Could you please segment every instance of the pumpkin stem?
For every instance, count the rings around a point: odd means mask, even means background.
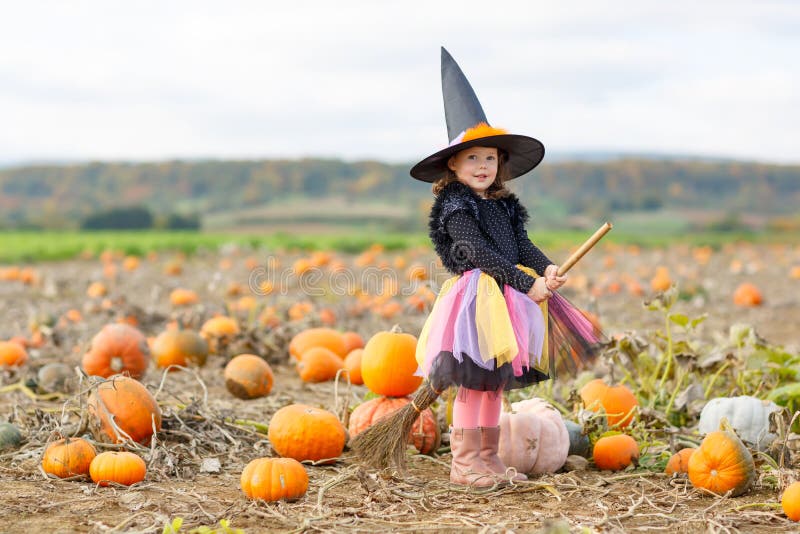
[[[402,333],[402,330],[399,324],[395,324],[390,331],[392,333]]]
[[[735,433],[727,418],[728,417],[722,417],[720,420],[719,430],[722,431],[726,431],[730,432]]]

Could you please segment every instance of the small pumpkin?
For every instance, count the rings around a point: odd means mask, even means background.
[[[261,499],[265,501],[275,501],[282,500],[291,501],[296,500],[306,494],[309,482],[306,470],[297,460],[290,458],[257,458],[248,463],[241,475],[240,482],[242,490],[249,499]]]
[[[363,349],[358,348],[351,351],[344,360],[344,366],[347,370],[349,374],[350,382],[355,385],[363,385],[363,377],[361,371],[361,362],[363,354]]]
[[[83,357],[82,364],[84,371],[89,375],[107,378],[115,374],[127,373],[134,378],[140,378],[144,375],[150,360],[150,355],[145,336],[137,329],[127,324],[113,323],[103,327],[93,338],[89,349]]]
[[[97,386],[90,396],[88,403],[88,413],[90,417],[90,425],[96,439],[114,442],[122,442],[127,438],[119,433],[114,424],[135,442],[146,444],[150,443],[154,427],[156,431],[161,430],[162,418],[160,409],[155,399],[143,385],[130,377],[122,376],[115,376]]]
[[[217,316],[209,319],[203,324],[200,331],[200,335],[208,342],[210,353],[215,354],[221,353],[241,331],[236,320],[230,317],[224,316]]]
[[[415,374],[418,368],[416,357],[417,338],[410,334],[401,332],[396,328],[391,331],[385,331],[377,333],[367,342],[362,355],[361,371],[364,383],[369,390],[382,396],[403,397],[412,393],[418,388],[422,381],[422,377]]]
[[[626,385],[609,386],[601,379],[595,379],[583,386],[579,392],[586,409],[597,412],[601,409],[605,412],[609,427],[617,426],[624,428],[630,425],[634,418],[635,410],[639,403],[632,391]]]
[[[152,344],[152,356],[158,368],[167,368],[172,365],[187,366],[191,365],[200,367],[206,364],[209,351],[208,342],[196,332],[189,330],[166,330],[157,336]],[[170,370],[178,370],[174,368]]]
[[[391,398],[387,397],[377,397],[361,404],[354,409],[350,416],[348,429],[351,438],[355,437],[378,421],[393,414],[411,401],[410,397]],[[426,408],[415,421],[409,435],[408,440],[421,454],[428,454],[437,449],[440,443],[440,435],[439,428],[434,415],[430,408]]]
[[[735,305],[742,307],[753,307],[760,306],[763,302],[763,297],[759,289],[754,284],[746,282],[739,285],[735,290],[733,294],[733,300]]]
[[[665,468],[665,473],[670,476],[677,474],[688,474],[688,465],[689,459],[696,449],[693,447],[686,447],[671,456]]]
[[[28,359],[28,354],[24,347],[20,343],[9,341],[0,341],[0,368],[5,367],[19,367],[25,364]]]
[[[688,470],[689,479],[693,486],[705,489],[719,495],[723,495],[730,491],[732,496],[737,496],[747,491],[753,483],[755,476],[755,467],[753,457],[740,438],[735,434],[727,420],[723,418],[720,424],[720,429],[706,435],[701,444],[689,459]]]
[[[348,353],[342,334],[335,330],[330,328],[313,328],[304,330],[293,337],[289,345],[289,351],[291,356],[298,360],[310,349],[320,347],[325,348],[337,355],[340,359],[344,359]]]
[[[781,503],[783,511],[788,518],[793,521],[800,521],[800,482],[794,482],[785,489],[781,497]]]
[[[345,345],[345,352],[349,355],[353,350],[362,348],[365,346],[365,342],[361,335],[356,332],[352,331],[347,331],[342,334],[342,339]]]
[[[512,412],[502,412],[499,423],[500,431],[498,455],[506,466],[516,468],[519,473],[531,474],[552,473],[561,468],[566,460],[570,445],[568,430],[559,412],[543,399],[533,398],[511,404]]]
[[[242,354],[231,359],[226,366],[224,372],[225,385],[228,391],[238,398],[245,399],[259,398],[270,394],[274,381],[274,375],[270,366],[264,359],[256,355],[248,354]]]
[[[21,443],[22,439],[22,435],[19,429],[11,423],[4,422],[0,424],[0,451],[7,449],[13,449],[18,447]]]
[[[47,393],[53,393],[57,392],[68,393],[74,392],[78,385],[78,378],[72,368],[68,365],[58,362],[52,362],[41,367],[37,373],[36,384],[41,391]]]
[[[616,471],[624,469],[632,464],[638,464],[639,454],[639,448],[637,442],[630,436],[623,434],[600,437],[595,444],[593,450],[593,457],[595,464],[599,469],[606,470]]]
[[[328,381],[334,379],[339,370],[344,368],[344,363],[340,357],[329,349],[322,347],[313,347],[304,352],[300,359],[296,364],[296,368],[301,379],[305,382],[311,382],[315,383]]]
[[[199,303],[199,298],[197,293],[191,290],[182,288],[175,288],[170,294],[169,298],[172,305],[176,307],[189,306]]]
[[[144,480],[146,473],[146,465],[143,459],[134,453],[125,451],[107,451],[96,456],[91,462],[89,467],[89,471],[92,481],[102,486],[107,486],[112,482],[128,486]]]
[[[96,456],[96,451],[92,444],[82,438],[64,438],[49,444],[45,450],[42,460],[42,466],[45,472],[61,478],[85,475],[89,473],[91,463]]]
[[[588,458],[591,452],[591,446],[588,435],[584,434],[584,429],[582,425],[573,421],[564,419],[564,422],[569,435],[570,446],[568,451],[568,455],[577,455],[586,458]]]
[[[328,411],[301,404],[292,404],[279,409],[272,417],[269,424],[268,437],[275,451],[282,457],[293,458],[298,461],[310,460],[316,462],[323,460],[330,460],[324,463],[333,463],[341,454],[344,448],[346,437],[345,428],[336,416]]]

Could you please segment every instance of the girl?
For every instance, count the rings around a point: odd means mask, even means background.
[[[564,284],[567,276],[557,276],[558,267],[530,241],[524,228],[529,215],[516,197],[506,189],[505,183],[532,170],[543,158],[545,148],[535,139],[489,126],[476,95],[453,58],[442,48],[442,82],[450,146],[424,159],[411,170],[413,178],[432,183],[435,200],[429,219],[430,236],[443,265],[456,276],[445,282],[419,337],[416,357],[422,372],[436,393],[453,384],[459,387],[453,410],[451,482],[464,485],[489,486],[506,477],[506,468],[498,456],[499,424],[503,390],[522,387],[550,378],[549,361],[541,358],[546,336],[546,303],[552,292]],[[512,479],[523,480],[527,477],[517,473]]]
[[[530,242],[524,227],[529,216],[516,197],[505,188],[505,183],[530,171],[543,159],[544,147],[535,139],[489,126],[473,90],[452,57],[442,48],[442,81],[449,146],[424,159],[410,170],[413,177],[432,184],[436,198],[430,214],[430,236],[443,265],[456,275],[444,283],[418,339],[416,358],[420,373],[429,379],[406,406],[354,437],[350,447],[365,463],[382,469],[394,464],[402,469],[407,438],[420,413],[434,402],[445,388],[456,384],[459,388],[453,413],[451,481],[460,485],[489,486],[509,478],[498,454],[500,433],[498,425],[504,390],[526,386],[553,377],[557,364],[573,371],[597,356],[600,334],[583,315],[558,294],[551,293],[567,280],[557,274],[558,267]],[[553,306],[555,313],[548,315],[548,300],[555,295]],[[513,480],[525,480],[524,475],[512,475]]]

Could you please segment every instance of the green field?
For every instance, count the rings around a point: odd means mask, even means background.
[[[237,244],[256,249],[334,250],[343,252],[356,253],[377,243],[389,250],[399,250],[410,247],[429,244],[429,238],[423,233],[401,233],[359,232],[332,234],[294,234],[280,233],[264,234],[144,231],[140,232],[21,232],[0,232],[0,263],[39,262],[74,258],[87,251],[95,255],[107,249],[118,250],[130,255],[142,255],[152,251],[181,251],[191,254],[201,250],[215,250],[226,244]],[[664,246],[678,242],[694,245],[709,245],[717,247],[725,243],[737,241],[764,242],[795,242],[797,236],[787,234],[749,233],[729,233],[641,232],[634,229],[616,227],[604,241],[622,244],[635,244],[643,246]],[[534,242],[543,249],[580,244],[591,232],[574,230],[533,232],[531,236]]]

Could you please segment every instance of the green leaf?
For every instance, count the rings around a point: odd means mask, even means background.
[[[178,534],[184,520],[180,517],[176,517],[178,518],[173,519],[171,523],[166,524],[163,529],[162,534]]]
[[[695,328],[700,324],[706,320],[708,316],[706,312],[704,314],[696,318],[691,320],[691,328]]]
[[[673,313],[668,316],[669,320],[674,323],[684,328],[689,322],[689,318],[685,315],[680,313]]]

